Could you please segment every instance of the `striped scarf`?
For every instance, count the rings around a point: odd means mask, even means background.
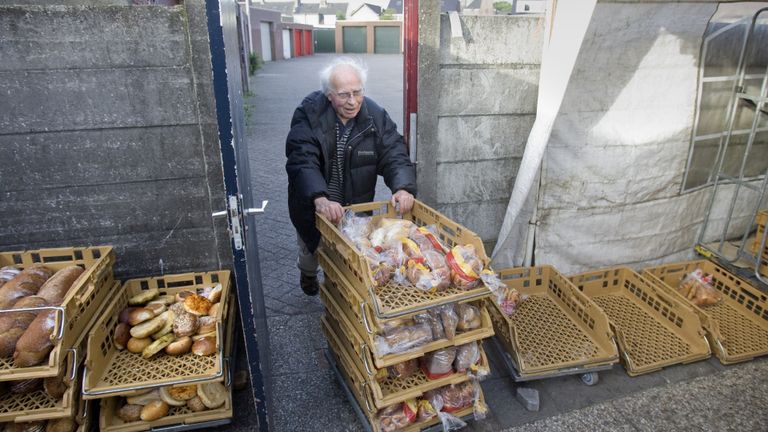
[[[345,129],[343,133],[340,130],[338,121],[335,126],[336,142],[335,156],[332,161],[331,168],[331,177],[328,186],[329,200],[339,203],[344,204],[344,168],[346,144],[352,129],[351,125]]]

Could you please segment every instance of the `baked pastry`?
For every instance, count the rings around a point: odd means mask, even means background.
[[[164,324],[162,328],[156,332],[152,334],[152,338],[156,340],[165,335],[172,333],[173,330],[174,316],[173,312],[169,311],[165,311],[158,317],[164,317]]]
[[[145,338],[150,336],[162,329],[166,323],[167,315],[161,315],[140,324],[131,328],[130,333],[132,337],[139,338]]]
[[[45,432],[74,432],[76,428],[76,422],[71,418],[59,418],[61,419],[49,420],[47,423],[45,430]]]
[[[220,301],[223,289],[222,284],[218,284],[212,288],[207,292],[203,295],[207,298],[213,303],[217,303]]]
[[[186,311],[192,314],[199,316],[207,315],[212,305],[211,301],[204,297],[196,294],[189,296],[184,300],[184,307]]]
[[[197,334],[201,335],[204,334],[214,332],[216,331],[216,326],[217,322],[215,317],[207,316],[203,316],[198,319],[198,325]]]
[[[186,405],[186,400],[182,400],[176,399],[169,393],[170,387],[160,387],[160,393],[161,399],[169,405],[178,407]]]
[[[211,355],[216,352],[216,337],[206,337],[201,339],[194,342],[192,346],[192,351],[195,355],[204,356]]]
[[[169,355],[176,356],[185,354],[190,352],[193,342],[192,337],[186,336],[175,340],[165,347],[165,353]]]
[[[68,387],[64,381],[63,376],[54,376],[52,377],[48,377],[43,379],[43,387],[46,393],[50,396],[55,399],[59,399],[63,397],[68,388]]]
[[[184,310],[179,315],[175,316],[172,326],[174,334],[178,337],[191,336],[197,333],[198,327],[198,317]]]
[[[133,296],[128,299],[128,305],[134,306],[143,305],[156,298],[159,296],[159,290],[155,288],[149,289],[137,294]]]
[[[199,396],[195,396],[195,397],[187,401],[187,407],[194,412],[199,412],[207,410],[207,407],[203,404],[202,400]]]
[[[80,266],[68,266],[58,271],[52,276],[42,285],[36,295],[45,299],[49,304],[58,306],[62,303],[69,290],[84,271]]]
[[[208,312],[208,315],[215,318],[218,318],[221,311],[221,304],[220,302],[212,305]]]
[[[153,340],[149,337],[145,338],[136,338],[132,337],[127,341],[126,347],[129,352],[136,353],[140,353],[147,347],[152,344]]]
[[[172,397],[176,399],[186,401],[192,399],[197,396],[197,385],[182,385],[170,387],[169,392]]]
[[[141,420],[141,413],[143,406],[136,404],[126,404],[118,410],[117,416],[122,420],[127,423],[134,422]]]
[[[176,294],[174,298],[175,301],[183,303],[186,298],[196,294],[193,292],[188,290],[184,290],[177,293]]]
[[[165,417],[168,413],[170,408],[168,404],[161,400],[156,400],[150,402],[143,407],[140,414],[140,419],[143,421],[153,421]]]
[[[157,315],[152,309],[144,307],[137,308],[133,308],[128,315],[128,325],[135,326],[141,323],[149,320],[153,318]]]
[[[35,295],[48,278],[54,273],[52,269],[39,265],[32,265],[18,273],[18,274],[0,287],[0,309],[8,309],[20,298],[28,296]]]
[[[36,317],[39,312],[16,312],[0,314],[0,357],[6,358],[12,356],[15,350],[18,341]],[[31,296],[18,299],[13,306],[14,309],[38,307],[47,306],[47,302],[43,298],[35,296]]]
[[[158,389],[154,389],[147,393],[129,397],[126,398],[127,403],[130,404],[141,405],[145,405],[153,401],[161,400],[160,394]]]
[[[142,351],[142,356],[146,359],[150,358],[161,351],[171,343],[174,339],[174,335],[170,333],[161,337],[153,342]]]
[[[115,329],[114,340],[115,345],[118,350],[122,350],[125,349],[128,342],[131,338],[129,325],[121,322],[117,325]]]
[[[228,392],[225,386],[218,382],[199,384],[197,387],[197,393],[205,406],[210,409],[214,409],[223,405],[226,400]]]

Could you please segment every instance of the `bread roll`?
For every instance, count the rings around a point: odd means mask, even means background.
[[[216,328],[216,322],[217,324],[216,318],[208,316],[198,318],[198,327],[197,334],[201,334],[200,335],[208,333],[215,332]]]
[[[129,312],[128,317],[128,325],[135,326],[143,322],[150,320],[156,316],[155,312],[151,309],[143,307],[139,307],[134,309]]]
[[[203,403],[200,397],[199,396],[195,396],[195,397],[187,401],[187,407],[194,412],[199,412],[207,410],[207,408]]]
[[[213,303],[217,303],[220,301],[223,288],[221,284],[217,284],[217,285],[210,289],[205,292],[204,295],[207,298]]]
[[[170,387],[162,387],[160,390],[160,394],[163,401],[169,405],[178,407],[186,405],[186,401],[182,400],[176,399],[169,393]]]
[[[15,350],[18,341],[38,314],[40,312],[17,312],[13,313],[8,313],[0,314],[0,357],[4,358],[11,357]],[[47,306],[47,302],[43,299],[36,296],[32,296],[18,299],[13,306],[14,309],[38,307]]]
[[[160,330],[165,326],[167,316],[161,315],[131,328],[130,333],[132,337],[139,338],[145,338],[150,336]]]
[[[114,342],[117,349],[121,350],[125,349],[128,343],[131,338],[130,331],[130,326],[125,323],[118,323],[115,329],[114,338]]]
[[[119,315],[118,320],[120,323],[128,323],[130,315],[133,310],[138,309],[138,307],[132,307],[130,306],[125,308],[121,311]]]
[[[197,392],[203,403],[207,408],[212,409],[218,408],[224,404],[227,398],[228,391],[224,385],[218,382],[214,382],[210,383],[206,383],[198,385],[198,390]]]
[[[186,311],[192,314],[199,316],[207,315],[212,305],[212,302],[206,298],[202,296],[196,294],[187,297],[184,301],[184,307]]]
[[[64,381],[63,376],[56,376],[44,378],[43,383],[43,387],[46,393],[50,396],[55,399],[61,399],[66,392],[68,387]]]
[[[149,403],[144,406],[141,411],[140,417],[142,421],[152,421],[157,420],[167,415],[169,411],[169,405],[165,402],[161,400],[157,400]]]
[[[214,303],[209,310],[208,315],[215,318],[218,318],[221,310],[221,303]]]
[[[18,275],[22,271],[14,266],[6,266],[1,268],[0,269],[0,287],[4,283],[9,281]]]
[[[174,316],[173,312],[169,311],[164,311],[159,317],[165,317],[165,323],[163,327],[159,330],[150,336],[155,340],[156,340],[164,336],[173,332]]]
[[[135,396],[127,397],[126,400],[128,404],[145,405],[153,401],[157,401],[161,400],[160,394],[158,389],[154,389],[150,392]]]
[[[191,348],[193,344],[192,338],[185,336],[174,341],[169,344],[165,349],[166,354],[174,356],[182,355],[190,352]]]
[[[129,352],[136,353],[140,353],[147,347],[153,343],[152,339],[148,337],[146,338],[136,338],[132,337],[127,341],[126,347]]]
[[[74,432],[76,428],[76,422],[71,418],[59,418],[61,419],[49,420],[45,430],[47,432]]]
[[[211,355],[216,352],[216,339],[212,337],[207,337],[194,342],[192,347],[192,351],[195,355],[204,356]]]
[[[146,304],[145,308],[152,310],[155,316],[159,315],[165,311],[166,311],[167,307],[165,303],[161,301],[158,301],[154,300]]]
[[[143,406],[136,404],[127,404],[119,409],[117,416],[123,421],[129,423],[139,421],[141,420],[141,413]]]
[[[169,393],[174,399],[183,400],[189,400],[197,396],[197,385],[191,384],[193,385],[182,385],[174,386],[169,388]]]
[[[185,311],[175,317],[172,325],[174,334],[178,337],[190,336],[197,333],[198,325],[198,319],[196,316]]]
[[[40,288],[53,273],[53,270],[41,265],[32,265],[22,271],[12,279],[5,283],[0,289],[0,309],[9,309],[19,298],[34,295],[38,292]]]
[[[175,297],[175,301],[183,303],[186,298],[195,294],[194,292],[186,290],[185,290],[177,293],[176,293]]]
[[[153,342],[142,351],[142,356],[144,359],[148,359],[160,352],[164,350],[174,339],[174,335],[170,333],[161,337]]]
[[[128,303],[129,305],[134,306],[143,305],[148,302],[155,299],[159,296],[159,290],[155,288],[149,289],[141,292],[129,298]]]
[[[83,268],[76,266],[68,266],[58,271],[42,285],[37,294],[40,297],[44,298],[49,304],[57,306],[62,303],[72,285],[80,276],[84,272]]]

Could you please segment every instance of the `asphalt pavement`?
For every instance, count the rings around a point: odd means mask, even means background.
[[[258,218],[257,231],[271,347],[271,431],[364,431],[324,356],[326,342],[319,325],[323,309],[319,297],[306,297],[299,288],[299,274],[295,264],[296,254],[295,233],[288,217],[284,145],[293,111],[305,95],[319,88],[318,72],[334,55],[316,55],[265,64],[251,79],[251,90],[246,98],[247,144],[250,157],[252,187],[257,200],[270,199],[266,213]],[[515,384],[492,347],[486,346],[493,374],[481,384],[491,412],[486,420],[470,423],[467,429],[479,431],[582,431],[711,430],[768,431],[768,360],[758,360],[733,366],[724,366],[715,358],[691,364],[670,367],[658,372],[630,378],[620,365],[599,374],[598,385],[585,386],[577,376],[553,378],[524,384],[539,391],[541,409],[537,412],[527,412],[515,398]],[[398,125],[402,127],[402,55],[366,55],[361,57],[370,69],[365,93],[386,108]],[[221,430],[243,431],[254,430],[256,418],[249,391],[235,392],[235,417],[232,425]],[[389,192],[380,183],[376,198],[385,199]]]

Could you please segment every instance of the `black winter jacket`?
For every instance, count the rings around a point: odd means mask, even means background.
[[[307,96],[295,111],[291,123],[291,128],[286,141],[289,211],[291,220],[305,244],[313,252],[317,247],[320,236],[315,226],[315,216],[314,199],[320,196],[327,196],[327,185],[330,180],[331,162],[336,144],[335,127],[337,117],[332,105],[322,91],[316,91]],[[382,175],[387,186],[394,192],[403,189],[415,195],[416,191],[415,169],[407,154],[402,136],[397,131],[396,126],[385,110],[366,97],[363,102],[348,140],[345,160],[344,205],[373,201],[377,175]]]

